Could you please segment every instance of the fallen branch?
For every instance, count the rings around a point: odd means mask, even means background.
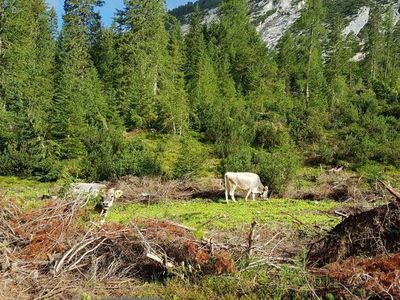
[[[255,229],[257,225],[257,223],[256,221],[252,221],[250,231],[248,237],[248,242],[247,255],[249,258],[252,254],[253,250],[253,244],[255,240],[255,236],[254,238],[255,233]]]
[[[340,216],[344,218],[348,218],[349,216],[343,213],[338,211],[334,211],[335,214]]]
[[[146,257],[151,259],[159,263],[168,269],[170,269],[174,268],[174,265],[172,263],[165,261],[161,258],[155,254],[151,253],[147,252],[149,253],[146,253]]]
[[[387,184],[381,180],[378,181],[396,198],[397,202],[400,202],[400,193],[393,188],[388,184]]]

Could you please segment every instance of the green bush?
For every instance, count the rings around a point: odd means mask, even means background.
[[[259,122],[256,127],[256,135],[255,141],[257,145],[265,149],[287,145],[290,143],[290,137],[288,129],[284,125],[280,123],[263,122]]]
[[[176,178],[186,178],[191,177],[196,175],[201,168],[207,158],[207,153],[202,145],[193,139],[191,138],[184,138],[181,142],[181,147],[179,153],[178,158],[173,167],[173,176]]]
[[[97,135],[93,134],[91,138],[87,140],[87,156],[85,157],[82,169],[82,177],[92,180],[108,180],[117,177],[128,175],[144,176],[147,175],[157,175],[161,173],[161,168],[159,163],[156,158],[155,154],[148,149],[142,140],[123,140],[123,137],[116,132],[110,131],[105,132],[99,132]]]
[[[242,147],[237,151],[231,154],[225,158],[221,160],[221,164],[219,170],[223,174],[227,172],[234,172],[255,171],[254,166],[252,162],[253,158],[254,149],[250,147]]]
[[[263,183],[269,186],[270,190],[279,194],[283,192],[285,188],[285,186],[295,173],[296,169],[300,166],[301,159],[294,147],[290,146],[283,147],[274,148],[270,153],[262,150],[256,151],[254,159],[256,173],[259,175]]]
[[[55,181],[60,177],[61,171],[61,163],[52,157],[46,157],[44,154],[37,151],[37,148],[33,148],[23,147],[18,150],[15,146],[9,145],[0,157],[0,175],[9,176],[29,177],[33,177],[37,180],[42,181]]]
[[[117,155],[116,160],[116,172],[117,176],[132,175],[140,176],[155,175],[161,175],[161,166],[156,156],[156,154],[149,149],[142,140],[139,139],[137,140],[124,141],[122,149]]]

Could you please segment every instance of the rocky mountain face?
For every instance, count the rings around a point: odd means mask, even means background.
[[[250,0],[250,13],[252,21],[268,47],[274,48],[287,29],[292,27],[299,18],[301,14],[302,9],[305,5],[305,0]],[[347,34],[352,33],[359,36],[363,29],[368,22],[369,18],[371,4],[371,0],[324,0],[327,12],[327,26],[336,17],[340,17],[345,20],[346,26],[342,33]],[[200,7],[203,13],[203,22],[209,23],[217,20],[217,8],[219,1],[212,1],[200,0]],[[171,13],[180,19],[183,25],[182,26],[184,32],[188,31],[188,21],[195,4],[190,4],[171,11]],[[396,24],[400,19],[400,0],[381,0],[375,2],[385,7],[389,6],[393,9]]]

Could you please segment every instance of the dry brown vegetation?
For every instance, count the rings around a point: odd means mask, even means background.
[[[95,224],[86,227],[80,225],[79,218],[85,214],[85,203],[81,201],[67,201],[63,200],[47,202],[42,208],[22,212],[14,202],[2,199],[0,210],[0,233],[2,241],[0,254],[1,266],[0,284],[9,286],[11,292],[0,295],[1,299],[13,299],[50,298],[60,294],[79,293],[77,281],[99,280],[106,283],[120,281],[155,278],[161,279],[173,275],[182,277],[193,276],[198,273],[205,274],[218,274],[236,271],[235,263],[229,250],[216,244],[197,240],[188,228],[171,222],[154,220],[142,220],[128,225],[112,224],[100,227]]]
[[[195,238],[195,229],[166,220],[138,219],[128,224],[109,224],[101,226],[90,221],[86,200],[62,199],[43,201],[41,207],[23,210],[11,199],[0,199],[0,299],[79,298],[83,292],[89,290],[93,296],[126,296],[130,289],[139,286],[146,280],[163,280],[173,277],[192,282],[208,274],[216,276],[226,273],[242,272],[250,269],[261,270],[266,267],[281,271],[283,262],[296,269],[295,258],[309,243],[308,269],[313,275],[331,278],[334,286],[311,288],[310,295],[323,295],[327,290],[342,298],[355,298],[354,289],[362,287],[364,295],[395,299],[400,297],[400,222],[398,201],[369,210],[355,205],[341,210],[344,220],[329,232],[317,225],[305,225],[294,215],[288,214],[294,223],[292,227],[273,230],[260,223],[243,224],[229,231],[210,231],[207,238]],[[203,196],[209,200],[210,196],[221,197],[221,181],[217,180],[205,183],[186,181],[180,182],[146,178],[127,177],[110,184],[125,191],[124,201],[154,203],[164,199],[185,200]],[[95,283],[101,283],[102,289],[89,287]],[[397,200],[398,193],[392,188],[391,192]]]
[[[358,298],[349,291],[354,287],[359,287],[363,288],[367,296],[373,296],[384,299],[400,299],[400,194],[394,189],[382,182],[383,184],[395,198],[393,202],[373,209],[350,216],[334,228],[324,237],[311,245],[308,255],[308,263],[310,267],[317,267],[321,269],[313,270],[314,274],[325,275],[334,279],[350,289],[346,289],[348,293],[347,298]]]
[[[125,176],[110,184],[111,186],[124,191],[122,201],[139,202],[150,204],[158,202],[165,199],[178,201],[198,198],[213,199],[224,198],[224,189],[222,180],[218,179],[209,179],[203,183],[191,180],[165,180],[160,177],[145,177]]]

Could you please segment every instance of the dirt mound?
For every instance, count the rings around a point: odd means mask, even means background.
[[[161,200],[186,200],[198,198],[213,199],[217,199],[224,196],[224,190],[222,180],[216,179],[208,179],[207,182],[202,183],[189,180],[164,180],[160,177],[144,177],[126,176],[119,179],[118,181],[111,183],[111,186],[124,191],[122,201],[137,202],[148,203],[146,204],[156,203]]]
[[[374,256],[383,254],[400,252],[400,233],[399,235],[400,223],[399,206],[393,203],[348,217],[329,232],[329,234],[322,239],[311,245],[308,255],[309,266],[317,267],[321,267],[329,263],[355,256]]]
[[[361,287],[366,291],[368,295],[377,295],[381,298],[386,299],[400,299],[400,253],[393,255],[386,255],[370,259],[351,258],[344,261],[332,263],[324,269],[323,273],[350,288],[355,287]]]

